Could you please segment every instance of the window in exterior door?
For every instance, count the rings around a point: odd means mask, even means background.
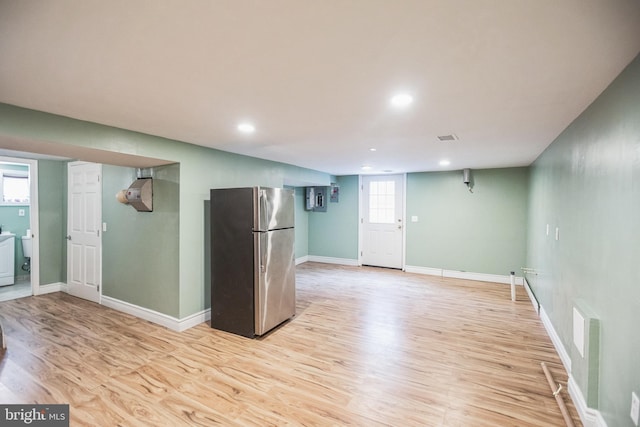
[[[376,181],[370,182],[369,193],[369,223],[375,223],[390,224],[395,222],[395,181]]]

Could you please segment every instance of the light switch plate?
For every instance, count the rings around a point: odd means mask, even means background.
[[[21,217],[25,216],[25,209],[19,209],[18,211],[18,215]]]
[[[414,216],[416,215],[412,216],[411,217],[411,222],[418,222],[418,216]]]

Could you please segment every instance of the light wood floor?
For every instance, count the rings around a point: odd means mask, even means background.
[[[181,334],[95,304],[60,293],[0,302],[0,319],[7,335],[8,349],[0,358],[0,403],[70,403],[71,426],[203,425],[276,426],[288,425],[341,426],[563,426],[562,418],[539,364],[545,360],[558,381],[566,381],[566,374],[521,286],[516,304],[510,301],[509,286],[410,274],[392,270],[307,263],[297,266],[298,312],[296,318],[262,339],[251,340],[211,329],[206,322]],[[575,409],[569,406],[579,426]]]

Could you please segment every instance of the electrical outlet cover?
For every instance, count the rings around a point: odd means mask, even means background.
[[[635,425],[638,426],[639,417],[640,411],[640,401],[638,397],[635,392],[632,392],[632,396],[631,409],[630,416]]]

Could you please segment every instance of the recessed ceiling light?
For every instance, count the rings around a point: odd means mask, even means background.
[[[239,124],[238,124],[237,128],[240,132],[249,134],[255,132],[255,126],[252,124],[248,122],[244,122]]]
[[[375,148],[370,148],[369,151],[374,152],[378,150]]]
[[[365,165],[361,167],[361,169],[366,171],[367,170],[371,170],[372,168],[371,166]]]
[[[450,161],[445,159],[446,160],[441,160],[439,163],[440,166],[448,166],[450,165]]]
[[[405,108],[409,106],[413,101],[413,97],[407,93],[398,93],[391,98],[390,102],[393,107],[398,108]]]

